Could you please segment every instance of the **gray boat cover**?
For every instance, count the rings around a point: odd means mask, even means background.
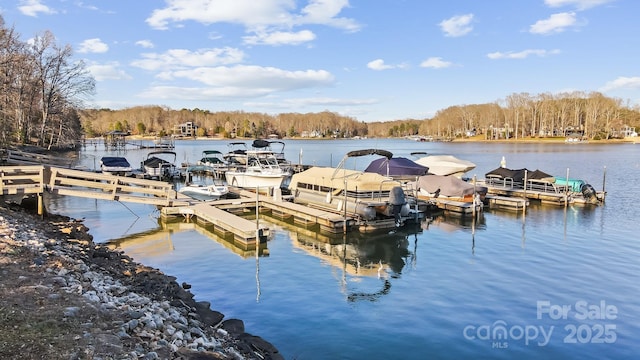
[[[422,189],[432,194],[436,194],[449,197],[463,197],[466,195],[474,195],[474,188],[476,193],[486,193],[488,189],[484,186],[474,185],[454,176],[432,175],[425,175],[418,178],[416,182],[416,189]]]

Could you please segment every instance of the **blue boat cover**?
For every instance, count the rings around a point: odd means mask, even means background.
[[[419,176],[424,175],[428,172],[428,168],[417,163],[409,159],[402,157],[393,157],[389,159],[384,157],[373,160],[365,170],[365,172],[371,172],[380,174],[386,176]],[[388,167],[388,173],[386,172]]]
[[[104,166],[111,167],[129,167],[131,166],[127,159],[123,157],[103,157],[102,156],[101,161]]]

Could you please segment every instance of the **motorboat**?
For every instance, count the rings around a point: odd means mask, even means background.
[[[415,160],[416,163],[428,168],[430,174],[447,176],[445,175],[452,175],[461,178],[466,173],[476,167],[475,163],[465,160],[460,159],[452,155],[426,155]],[[422,152],[415,152],[411,155],[426,154]]]
[[[519,169],[511,169],[502,166],[490,171],[485,174],[485,184],[491,187],[498,187],[504,189],[513,189],[533,192],[562,194],[567,195],[570,202],[574,203],[595,204],[599,204],[603,202],[605,197],[605,191],[596,191],[592,185],[581,179],[562,177],[557,177],[537,169],[532,171],[525,168]]]
[[[290,162],[286,158],[284,153],[285,143],[281,141],[277,140],[273,140],[255,139],[252,143],[252,148],[255,150],[265,150],[272,151],[278,162],[281,165],[289,166]]]
[[[420,177],[412,184],[414,188],[418,192],[419,196],[428,199],[443,199],[464,202],[483,202],[488,190],[486,186],[471,183],[463,180],[455,176],[447,175],[446,176],[429,174]]]
[[[225,176],[227,184],[236,187],[255,189],[280,188],[284,182],[291,174],[283,170],[280,166],[275,156],[272,151],[262,150],[246,150],[246,166],[240,166],[226,171]]]
[[[247,165],[247,148],[246,143],[242,142],[232,142],[228,144],[229,149],[228,152],[223,155],[223,159],[231,166],[240,165]]]
[[[408,216],[410,212],[410,204],[404,193],[401,182],[390,177],[378,173],[347,169],[343,167],[347,158],[368,155],[380,155],[390,159],[393,155],[388,151],[376,149],[367,149],[348,152],[336,168],[315,166],[301,172],[293,174],[288,187],[293,196],[293,202],[323,208],[330,211],[345,212],[358,215],[364,220],[373,220],[379,217],[394,218]]]
[[[116,157],[106,156],[102,157],[100,161],[101,171],[106,174],[122,176],[128,176],[132,175],[133,170],[130,164],[126,158],[122,157]]]
[[[218,179],[214,179],[214,184],[207,184],[198,182],[194,183],[189,183],[179,189],[178,192],[182,194],[186,195],[199,200],[217,200],[224,197],[229,193],[229,189],[222,181]]]
[[[227,167],[224,160],[224,156],[221,151],[215,150],[204,150],[202,153],[202,157],[197,161],[197,165],[219,170]]]
[[[374,172],[383,175],[388,176],[401,181],[416,180],[418,176],[426,175],[429,169],[428,167],[418,164],[412,160],[402,157],[385,158],[384,156],[374,160],[365,168],[364,172]]]
[[[165,180],[177,179],[182,176],[180,171],[175,164],[177,154],[172,151],[151,151],[146,158],[141,164],[141,169],[143,172],[144,176],[152,179]]]

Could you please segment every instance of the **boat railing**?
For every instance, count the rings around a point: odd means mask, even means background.
[[[530,179],[527,182],[527,186],[526,190],[533,191],[548,193],[553,193],[560,194],[565,193],[569,190],[567,185],[559,185],[546,180]]]
[[[509,177],[505,177],[492,175],[487,175],[486,178],[485,183],[489,186],[500,186],[506,188],[515,188],[517,183],[515,182],[513,178]],[[522,188],[522,184],[520,184],[519,188]]]

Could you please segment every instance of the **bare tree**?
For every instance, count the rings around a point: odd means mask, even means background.
[[[72,48],[68,45],[60,48],[55,42],[55,38],[51,32],[46,31],[41,35],[35,37],[31,48],[36,71],[35,75],[36,83],[39,95],[41,119],[39,134],[39,141],[50,148],[64,127],[62,123],[52,124],[51,114],[62,114],[67,103],[79,102],[83,96],[93,94],[95,87],[95,81],[87,71],[83,62],[71,62]],[[58,116],[58,121],[63,121],[64,117]],[[47,131],[49,132],[47,140]]]

